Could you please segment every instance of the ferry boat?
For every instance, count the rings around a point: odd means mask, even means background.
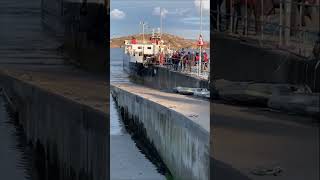
[[[134,37],[130,40],[125,40],[123,48],[123,68],[127,73],[137,75],[141,75],[147,71],[148,67],[156,65],[163,64],[165,59],[165,56],[171,53],[172,52],[169,47],[166,46],[161,38],[160,32],[156,33],[153,31],[152,35],[148,41],[149,42],[147,42],[143,40],[141,41],[137,41]]]

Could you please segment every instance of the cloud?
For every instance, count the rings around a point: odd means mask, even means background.
[[[174,11],[171,13],[169,14],[176,14],[182,16],[183,16],[188,13],[189,13],[191,9],[189,8],[176,8],[175,11]]]
[[[192,10],[189,8],[177,8],[173,10],[171,10],[169,11],[168,9],[164,8],[161,9],[162,11],[162,17],[166,17],[168,15],[173,15],[184,16]],[[155,15],[160,16],[160,11],[160,7],[155,7],[152,14]]]
[[[110,13],[111,18],[114,19],[124,19],[126,15],[124,12],[118,9],[113,9]]]
[[[203,12],[209,12],[210,10],[210,0],[202,0],[202,4]],[[197,9],[200,10],[200,0],[194,0],[194,3]]]
[[[185,28],[170,28],[166,30],[168,31],[166,32],[173,34],[184,37],[184,38],[191,39],[198,39],[199,35],[199,29]],[[203,40],[206,41],[210,41],[210,30],[203,30],[202,32]]]
[[[166,16],[169,12],[167,9],[163,8],[161,8],[161,15],[162,17],[166,17]],[[155,7],[152,14],[155,15],[160,16],[160,7]]]
[[[199,26],[200,24],[200,17],[197,17],[194,16],[190,17],[182,18],[181,21],[185,24],[195,25]],[[210,25],[210,21],[209,17],[203,17],[202,21],[202,25],[204,26],[208,26]]]

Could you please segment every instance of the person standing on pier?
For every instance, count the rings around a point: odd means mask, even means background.
[[[190,52],[186,53],[183,57],[183,71],[186,71],[187,69],[188,62],[189,58]]]
[[[203,54],[204,66],[204,70],[207,70],[208,68],[208,55],[204,49]]]
[[[177,59],[179,59],[177,50],[175,53],[174,51],[174,54],[172,56],[172,63],[175,71],[177,71],[178,67],[179,60]]]
[[[195,59],[195,65],[198,65],[199,59],[200,61],[200,57],[198,52],[196,52]]]

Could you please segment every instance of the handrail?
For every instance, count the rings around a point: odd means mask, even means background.
[[[276,47],[291,47],[288,51],[296,51],[300,55],[306,57],[310,56],[312,52],[312,46],[315,42],[315,38],[311,37],[316,36],[320,28],[315,25],[320,22],[315,22],[317,18],[315,14],[319,14],[320,8],[319,0],[315,0],[314,4],[303,2],[294,2],[291,0],[280,0],[279,4],[280,8],[279,13],[274,10],[274,14],[268,13],[267,17],[264,11],[264,3],[267,0],[261,0],[260,7],[261,12],[257,15],[257,19],[248,15],[248,0],[245,0],[245,4],[237,4],[243,7],[244,5],[244,12],[234,7],[234,0],[228,0],[230,3],[230,7],[226,5],[224,13],[221,9],[223,7],[217,3],[216,10],[212,10],[211,13],[215,13],[216,23],[212,25],[214,30],[220,32],[224,32],[230,35],[238,34],[241,37],[255,37],[263,45],[267,40],[269,43],[271,38]],[[312,21],[311,27],[303,26],[303,21],[305,16],[302,12],[304,8],[309,8],[313,8],[311,14],[313,22]],[[291,22],[293,18],[291,15],[292,12],[297,12],[299,16],[294,23],[294,27]],[[257,25],[255,35],[251,30],[253,21]],[[237,33],[240,26],[244,31],[242,35]],[[275,19],[270,20],[271,16]],[[285,20],[284,17],[288,17]],[[271,8],[275,9],[275,7]]]

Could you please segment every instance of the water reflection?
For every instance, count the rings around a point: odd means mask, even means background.
[[[155,180],[160,179],[165,179],[164,175],[158,172],[159,168],[154,165],[149,159],[153,157],[146,157],[145,153],[137,143],[132,139],[132,135],[128,133],[122,119],[121,115],[113,98],[110,95],[110,173],[110,179],[151,179]],[[116,48],[118,49],[111,49],[110,52],[111,67],[110,70],[110,81],[118,83],[128,83],[129,79],[128,75],[123,71],[122,60],[122,49]]]

